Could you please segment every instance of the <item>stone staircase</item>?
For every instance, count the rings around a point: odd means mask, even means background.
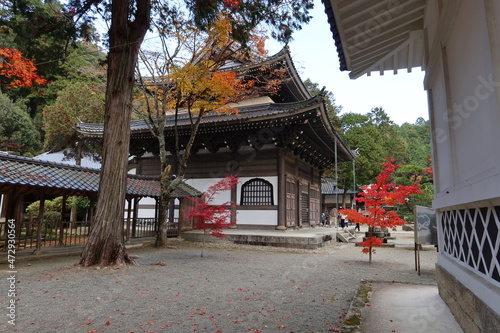
[[[356,241],[355,227],[353,226],[354,227],[349,227],[342,230],[343,229],[339,229],[337,233],[337,241],[340,242],[344,242],[348,243],[351,242],[351,243]]]

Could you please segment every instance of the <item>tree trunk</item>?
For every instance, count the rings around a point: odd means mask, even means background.
[[[160,189],[159,211],[158,218],[158,228],[156,240],[154,246],[158,248],[167,246],[168,215],[168,211],[171,191],[170,190],[170,172],[172,167],[169,163],[166,148],[164,132],[166,119],[164,115],[158,118],[158,124],[156,136],[159,143],[159,148],[161,168]]]
[[[168,179],[170,172],[170,166],[168,165],[163,171],[160,184],[161,190],[160,198],[159,203],[158,226],[158,230],[157,235],[154,246],[159,248],[160,247],[166,247],[167,245],[168,216],[168,211],[170,198],[169,183]]]
[[[109,43],[105,119],[104,123],[103,156],[101,174],[100,178],[97,210],[94,219],[93,227],[79,261],[80,265],[87,266],[100,265],[98,266],[116,265],[120,266],[133,262],[126,254],[123,236],[124,210],[127,179],[127,167],[129,151],[131,106],[134,83],[134,71],[140,46],[149,26],[150,6],[150,0],[113,0],[111,10],[112,16],[109,34]],[[132,6],[129,2],[134,2],[135,10],[135,21],[129,21],[129,11]]]

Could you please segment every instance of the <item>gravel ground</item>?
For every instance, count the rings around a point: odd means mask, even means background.
[[[1,323],[3,332],[243,332],[334,332],[339,330],[352,298],[356,294],[360,281],[389,281],[436,285],[435,274],[436,253],[433,247],[425,247],[421,254],[421,277],[414,271],[414,253],[411,244],[412,233],[399,233],[395,248],[379,248],[370,265],[367,255],[361,254],[361,249],[353,244],[336,243],[318,250],[299,250],[223,244],[210,244],[201,259],[199,243],[173,242],[171,248],[159,250],[151,248],[130,250],[140,265],[120,269],[100,268],[84,268],[75,266],[76,256],[17,264],[17,280],[16,326],[8,325],[5,314]],[[9,300],[7,279],[2,277],[0,306],[5,312]],[[7,267],[0,266],[2,276],[9,277]]]

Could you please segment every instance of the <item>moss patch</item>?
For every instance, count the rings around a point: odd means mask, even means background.
[[[362,324],[361,310],[369,301],[370,294],[372,290],[372,282],[362,281],[355,296],[352,300],[347,314],[340,332],[347,333],[352,333],[361,332],[361,322]]]

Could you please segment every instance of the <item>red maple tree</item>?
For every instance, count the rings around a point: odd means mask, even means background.
[[[391,182],[392,175],[401,166],[394,163],[393,159],[387,157],[387,162],[383,164],[384,168],[378,176],[375,184],[360,187],[361,190],[360,197],[354,200],[365,203],[366,211],[362,213],[352,209],[346,209],[340,210],[340,213],[346,215],[349,220],[357,223],[369,225],[369,237],[357,245],[364,246],[362,252],[369,254],[369,262],[371,262],[372,255],[375,251],[374,247],[382,246],[383,240],[374,236],[374,231],[375,227],[386,228],[392,228],[404,224],[406,221],[400,218],[397,213],[386,208],[400,204],[404,204],[411,195],[422,192],[418,183],[407,186],[397,185]]]
[[[232,189],[237,185],[239,178],[233,175],[229,175],[210,187],[208,189],[204,194],[205,200],[198,200],[188,197],[195,205],[189,210],[185,211],[187,213],[186,218],[194,218],[196,222],[194,226],[197,229],[204,230],[203,245],[201,255],[203,258],[203,250],[205,246],[206,236],[209,235],[220,238],[227,236],[223,232],[224,229],[235,224],[232,218],[235,214],[233,209],[237,205],[231,201],[216,205],[212,204],[213,201],[218,194],[223,191],[227,191]]]
[[[0,49],[0,82],[6,84],[11,88],[30,87],[34,84],[41,86],[45,85],[48,81],[42,78],[36,73],[37,69],[32,61],[23,57],[22,52],[16,49],[11,49],[4,47]]]

